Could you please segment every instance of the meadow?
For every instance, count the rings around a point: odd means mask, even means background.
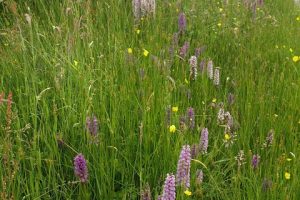
[[[59,1],[31,0],[0,0],[0,199],[73,199],[134,200],[233,199],[258,199],[295,200],[300,199],[299,162],[300,106],[300,8],[291,0],[156,0],[147,0],[153,4],[142,9],[140,5],[133,5],[131,0],[71,0]]]

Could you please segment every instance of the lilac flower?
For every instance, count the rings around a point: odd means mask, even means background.
[[[157,198],[157,200],[163,200],[163,196],[161,195],[160,194]]]
[[[190,186],[190,171],[191,157],[191,153],[190,146],[188,145],[184,145],[182,148],[178,162],[177,169],[176,181],[176,185],[183,185],[187,188],[191,187]]]
[[[220,72],[218,68],[216,68],[214,72],[214,77],[213,82],[215,86],[219,86],[220,82]]]
[[[197,57],[195,56],[191,56],[190,60],[189,58],[190,68],[190,77],[192,80],[196,80],[197,76]]]
[[[179,32],[184,32],[186,29],[186,18],[184,13],[180,13],[179,15],[178,22]]]
[[[257,153],[256,155],[253,155],[252,160],[252,166],[255,170],[258,166],[260,161],[260,157]]]
[[[162,200],[175,200],[176,196],[175,180],[175,176],[172,174],[167,174],[167,176],[165,180],[163,191],[162,198]]]
[[[82,154],[78,154],[74,159],[74,169],[75,175],[79,178],[82,183],[83,183],[87,182],[88,178],[88,170],[86,161],[83,155]]]
[[[190,129],[194,129],[195,125],[195,116],[194,109],[191,107],[189,107],[187,111],[187,118],[189,123],[189,127]]]
[[[213,64],[212,60],[209,60],[207,64],[207,72],[209,79],[211,79],[212,81],[214,73],[213,72]]]
[[[199,149],[202,154],[206,154],[207,153],[208,143],[208,137],[209,133],[207,128],[203,128],[201,132],[200,140]]]
[[[86,126],[89,132],[92,136],[97,136],[98,130],[98,121],[96,117],[94,116],[90,117],[87,117],[86,122]]]
[[[196,172],[196,183],[197,185],[201,185],[203,181],[203,171],[198,169]]]
[[[189,45],[190,47],[189,42],[185,42],[184,44],[180,49],[179,55],[183,58],[185,58],[189,49]]]
[[[146,184],[145,188],[141,191],[141,200],[151,200],[151,192],[149,184]]]

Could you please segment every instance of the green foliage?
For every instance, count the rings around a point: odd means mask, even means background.
[[[157,0],[156,16],[147,16],[138,22],[134,20],[130,1],[118,0],[102,1],[46,1],[42,0],[28,1],[5,1],[0,1],[0,91],[6,95],[0,106],[0,152],[2,164],[0,168],[1,199],[109,199],[138,199],[144,186],[149,182],[154,200],[161,192],[166,173],[176,173],[177,162],[182,145],[198,143],[201,129],[206,126],[209,131],[209,145],[207,154],[199,156],[192,161],[191,174],[191,196],[185,196],[182,189],[177,189],[177,199],[299,199],[299,177],[300,91],[299,62],[293,62],[293,56],[300,56],[299,21],[295,20],[300,13],[292,1],[266,1],[264,6],[257,8],[255,14],[240,1],[232,0],[227,4],[220,0],[192,1],[169,1]],[[212,59],[215,65],[221,68],[220,86],[216,88],[206,74],[199,72],[197,80],[190,80],[189,57],[193,55],[196,48],[205,45],[206,49],[197,61]],[[217,123],[218,105],[221,101],[239,126],[234,144],[225,148],[224,139],[224,128]],[[74,175],[73,159],[77,153],[82,153],[88,161],[89,181],[82,185]],[[173,58],[169,53],[174,33],[178,31],[178,12],[184,12],[187,18],[187,31],[179,36],[179,44]],[[194,107],[196,115],[196,128],[192,130],[181,130],[179,120],[189,107]],[[87,116],[96,115],[99,121],[99,132],[96,139],[88,133],[85,123]],[[166,120],[166,109],[170,106],[178,106],[179,110],[171,113],[171,123],[177,127],[175,133],[170,133]],[[12,112],[10,129],[7,128],[7,95],[12,92]],[[179,48],[188,40],[191,48],[186,58],[179,58]],[[274,140],[271,147],[262,148],[270,129],[274,129]],[[235,159],[240,150],[245,150],[245,163],[239,168]],[[196,169],[203,169],[204,179],[201,186],[195,184]],[[256,170],[251,167],[252,154],[259,154],[262,160]],[[262,186],[264,179],[272,181],[272,187],[264,191]],[[235,95],[234,105],[229,105],[227,97],[230,92]],[[291,173],[291,179],[285,180],[285,172]],[[146,58],[143,54],[144,49],[150,53]],[[132,48],[132,55],[127,52],[127,48]]]

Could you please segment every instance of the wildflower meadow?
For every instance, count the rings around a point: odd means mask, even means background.
[[[0,200],[11,200],[67,199],[74,200],[154,200],[249,199],[300,200],[300,71],[300,6],[298,1],[290,0],[41,0],[0,0]]]

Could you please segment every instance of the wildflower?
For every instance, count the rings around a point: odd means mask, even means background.
[[[293,49],[291,48],[288,50],[292,53],[293,53]]]
[[[179,118],[180,130],[182,130],[182,131],[186,129],[186,118],[183,116],[182,116]]]
[[[197,76],[197,57],[195,56],[191,56],[190,61],[189,59],[190,65],[190,76],[192,80],[196,80]]]
[[[260,157],[257,153],[256,155],[253,155],[252,160],[252,166],[255,170],[258,166],[260,161]]]
[[[245,161],[244,152],[243,150],[240,150],[238,154],[235,158],[235,160],[236,160],[238,164],[238,168],[240,168],[244,163],[245,165],[244,159]]]
[[[147,183],[144,188],[141,192],[141,198],[139,199],[144,200],[151,200],[151,192],[149,184]]]
[[[290,158],[285,159],[289,162],[293,160]]]
[[[295,63],[299,61],[300,59],[300,57],[298,56],[293,56],[293,58],[292,59],[294,63],[295,61]]]
[[[177,111],[178,113],[178,108],[179,107],[176,106],[172,107],[172,111],[176,113]]]
[[[186,18],[184,13],[180,13],[179,15],[178,22],[179,31],[182,32],[184,32],[186,29]]]
[[[219,8],[219,12],[223,12],[223,8]]]
[[[132,48],[128,48],[127,50],[128,54],[132,54],[133,52]]]
[[[225,133],[224,137],[226,141],[230,140],[231,136],[229,135],[231,134]]]
[[[202,74],[204,72],[205,64],[206,66],[206,62],[207,61],[203,60],[199,63],[199,70]]]
[[[86,161],[83,155],[82,154],[78,154],[74,159],[74,169],[75,175],[79,178],[82,183],[83,183],[87,182],[88,176],[88,170]]]
[[[220,22],[216,25],[219,27],[223,26],[222,25],[222,23]]]
[[[77,66],[78,65],[78,61],[74,60],[74,65]]]
[[[196,183],[197,185],[201,185],[203,181],[203,171],[198,169],[196,172]]]
[[[275,45],[275,48],[278,49],[280,47],[277,45]]]
[[[225,112],[223,106],[224,105],[222,105],[219,110],[218,112],[217,119],[219,124],[223,124],[225,119]]]
[[[145,49],[143,49],[143,54],[146,58],[149,54],[149,51],[148,51]]]
[[[296,16],[296,21],[300,21],[300,16],[298,16],[297,18]]]
[[[155,14],[156,3],[155,0],[132,0],[133,13],[136,20],[139,20],[140,18],[141,22],[144,18],[142,17],[148,14]]]
[[[267,136],[263,145],[263,147],[270,147],[272,145],[274,136],[274,131],[275,130],[271,129],[268,134],[268,136]]]
[[[212,81],[214,73],[213,72],[213,64],[212,60],[209,60],[207,64],[207,72],[209,79],[211,79]]]
[[[285,179],[288,180],[291,178],[291,174],[289,172],[285,172],[284,176],[285,174]]]
[[[136,34],[140,35],[138,34],[140,34],[140,30],[138,29],[136,29]]]
[[[214,97],[212,100],[212,103],[216,103],[217,101],[216,97],[215,99]]]
[[[185,195],[190,196],[192,195],[192,192],[188,190],[185,190],[184,193]]]
[[[163,191],[162,198],[162,200],[175,200],[176,196],[175,180],[175,176],[172,174],[167,174],[167,176],[165,180]]]
[[[200,140],[199,149],[202,154],[206,154],[207,153],[208,143],[208,137],[209,133],[207,128],[203,128],[201,132]]]
[[[86,126],[89,132],[92,136],[96,136],[98,132],[98,121],[96,117],[97,116],[93,116],[91,117],[87,117],[86,122]]]
[[[214,78],[213,82],[215,86],[219,86],[220,82],[220,72],[218,68],[216,68],[214,72]]]
[[[176,126],[175,125],[171,125],[169,128],[170,133],[175,133],[176,129]]]
[[[183,58],[185,58],[188,52],[190,44],[188,43],[190,42],[185,42],[183,46],[180,48],[179,55]]]
[[[178,162],[177,168],[176,181],[176,185],[184,185],[186,189],[190,187],[190,171],[191,157],[191,153],[190,146],[188,145],[184,145],[182,148]]]
[[[270,180],[264,179],[263,182],[262,186],[262,190],[265,192],[271,188],[272,186],[272,181]]]
[[[194,109],[191,107],[189,107],[187,111],[187,117],[189,121],[189,127],[190,129],[194,129],[195,125],[195,116]]]

